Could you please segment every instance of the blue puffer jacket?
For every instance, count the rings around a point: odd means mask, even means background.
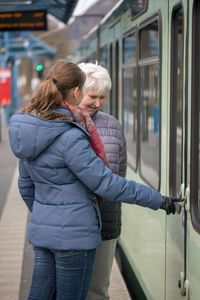
[[[20,159],[19,166],[19,189],[22,197],[31,211],[32,211],[29,223],[28,236],[30,243],[36,246],[62,250],[82,250],[95,248],[101,244],[101,224],[97,202],[94,193],[99,195],[112,201],[122,201],[128,203],[136,204],[154,209],[159,209],[163,201],[161,194],[152,189],[133,181],[129,181],[112,173],[110,169],[104,166],[103,162],[99,159],[91,148],[88,139],[88,133],[80,126],[74,122],[70,121],[53,121],[40,118],[31,114],[17,113],[11,117],[9,133],[11,148],[15,155]],[[68,109],[61,109],[65,114],[69,114]]]

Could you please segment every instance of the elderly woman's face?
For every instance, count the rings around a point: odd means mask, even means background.
[[[82,100],[79,106],[83,109],[88,110],[86,111],[90,114],[93,114],[100,109],[100,108],[105,102],[105,101],[107,94],[98,94],[98,93],[97,89],[92,89],[85,92]]]

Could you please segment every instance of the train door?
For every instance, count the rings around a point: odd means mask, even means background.
[[[188,62],[189,69],[188,76],[188,80],[191,84],[188,89],[188,122],[191,126],[188,131],[189,140],[188,138],[188,156],[190,160],[190,168],[188,171],[188,180],[186,186],[186,203],[185,208],[188,215],[187,230],[187,250],[186,254],[187,258],[186,273],[186,278],[184,287],[185,289],[186,298],[192,300],[200,299],[200,54],[200,0],[194,0],[192,1],[188,1],[189,8],[188,19],[189,27],[188,29],[191,34],[189,37]]]
[[[168,31],[168,1],[149,1],[147,14],[135,24],[135,31],[126,34],[123,41],[123,51],[127,50],[126,57],[123,61],[123,87],[124,95],[127,99],[126,87],[133,87],[130,109],[126,108],[127,113],[129,113],[130,124],[133,129],[133,114],[138,111],[138,142],[136,150],[140,153],[136,156],[132,149],[132,160],[129,159],[129,166],[127,177],[130,179],[134,178],[138,181],[149,185],[162,193],[166,193],[166,176],[164,172],[166,169],[166,159],[161,159],[165,157],[167,145],[165,131],[162,127],[166,120],[167,74],[166,70],[168,66],[167,53],[168,41],[167,37]],[[165,300],[165,235],[166,217],[163,212],[157,213],[150,210],[145,210],[138,207],[131,208],[123,206],[123,213],[121,243],[124,249],[129,249],[128,258],[132,265],[146,298],[142,297],[137,293],[138,299],[159,300]],[[131,144],[127,138],[130,147],[134,142],[132,132],[131,139]],[[133,59],[132,63],[126,64],[126,59]],[[137,165],[135,161],[135,156],[139,160]],[[138,167],[135,174],[131,171]],[[136,54],[136,58],[128,56]],[[136,109],[132,106],[136,104]]]
[[[175,196],[179,193],[186,199],[180,215],[173,218],[167,218],[167,236],[166,259],[166,299],[186,299],[195,300],[200,298],[200,273],[199,269],[200,261],[200,243],[199,234],[200,230],[199,177],[199,97],[199,89],[200,85],[199,76],[199,47],[200,29],[199,25],[200,13],[200,5],[198,0],[193,1],[185,0],[181,1],[169,0],[169,36],[170,46],[169,48],[171,60],[169,73],[171,78],[170,85],[170,127],[169,190],[170,196]],[[193,75],[191,71],[192,58],[193,60]]]
[[[187,138],[186,133],[187,126],[185,116],[186,109],[184,87],[184,72],[185,62],[184,58],[185,52],[185,10],[185,6],[180,1],[174,0],[169,0],[169,60],[170,62],[168,72],[169,76],[170,106],[170,123],[169,130],[170,128],[169,141],[170,145],[169,160],[169,192],[170,196],[177,197],[182,186],[182,194],[184,194],[185,169],[184,167],[185,143]],[[184,270],[185,266],[184,261],[185,233],[186,215],[183,209],[182,214],[167,218],[166,253],[166,299],[182,299],[183,291],[179,289],[179,285],[183,286],[184,278]]]

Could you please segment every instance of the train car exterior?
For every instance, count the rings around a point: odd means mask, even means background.
[[[113,9],[88,35],[70,57],[74,62],[89,61],[98,61],[109,70],[112,78],[113,86],[106,104],[104,110],[118,118],[122,125],[127,142],[128,154],[128,163],[127,178],[146,184],[166,195],[175,196],[179,195],[185,198],[180,215],[166,216],[162,211],[156,212],[136,206],[123,204],[122,225],[122,231],[119,241],[122,254],[122,267],[136,299],[161,300],[200,300],[200,130],[200,5],[200,0],[121,0]]]

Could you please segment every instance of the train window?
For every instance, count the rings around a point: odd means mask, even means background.
[[[104,47],[100,49],[100,65],[106,68],[107,69],[108,58],[107,51],[107,46],[104,46]],[[101,108],[104,112],[108,112],[108,100],[106,96],[106,99],[104,105],[103,104]]]
[[[95,63],[96,59],[96,55],[97,54],[93,53],[89,56],[89,62],[91,63]]]
[[[169,178],[170,186],[170,193],[172,196],[176,196],[180,190],[180,186],[182,182],[182,165],[183,155],[182,151],[183,147],[183,51],[184,47],[183,32],[183,11],[181,7],[174,9],[172,16],[172,32],[171,39],[172,37],[171,50],[171,90],[170,113],[170,180]]]
[[[158,189],[159,179],[159,166],[160,162],[159,155],[159,96],[159,79],[158,81],[159,73],[159,64],[155,64],[153,65],[145,66],[141,68],[140,78],[141,82],[141,87],[140,91],[141,95],[141,127],[140,131],[141,137],[141,159],[140,164],[143,177],[147,179],[150,184]]]
[[[158,20],[156,20],[141,29],[139,33],[139,69],[140,103],[140,165],[139,163],[141,176],[152,186],[157,189],[159,189],[160,173],[160,74],[159,47],[159,43]]]
[[[136,62],[136,38],[135,34],[132,34],[123,39],[123,63],[126,64],[132,63]]]
[[[192,95],[191,126],[191,217],[194,228],[200,233],[200,58],[199,54],[200,50],[200,1],[194,1],[193,14],[193,38],[192,69]]]
[[[96,57],[95,53],[91,53],[93,54],[89,54],[91,55],[89,56],[86,58],[85,58],[84,62],[87,63],[95,63],[96,59]]]
[[[109,51],[109,68],[111,80],[113,83],[113,49],[112,44],[110,44]],[[109,113],[112,113],[112,103],[113,93],[113,89],[111,88],[109,95],[109,105],[110,103],[109,109]]]
[[[148,4],[148,0],[136,0],[132,1],[132,0],[130,2],[131,9],[131,13],[132,17],[135,17],[146,11]]]
[[[86,58],[85,58],[84,62],[86,63],[90,62],[90,58],[88,57]]]
[[[128,161],[130,165],[133,169],[136,169],[136,163],[137,151],[136,153],[137,145],[137,69],[135,68],[124,68],[123,73],[123,105],[124,109],[123,110],[123,124],[124,132],[127,144],[128,160]]]
[[[141,30],[140,31],[140,59],[148,58],[153,57],[157,57],[159,54],[159,38],[158,25],[158,21],[156,20]]]
[[[113,114],[118,120],[118,114],[119,106],[118,108],[119,100],[119,43],[120,42],[116,41],[115,46],[115,57],[114,74],[115,83],[114,81],[115,90],[114,103],[113,103],[114,105],[113,110],[114,108]]]
[[[103,46],[105,47],[101,48],[100,53],[100,64],[107,69],[107,63],[108,59],[107,50],[107,46]]]
[[[137,67],[136,62],[137,58],[136,53],[136,34],[132,33],[123,39],[123,74],[122,72],[123,78],[123,123],[124,133],[127,143],[128,161],[130,166],[136,171],[137,161],[137,104]]]

